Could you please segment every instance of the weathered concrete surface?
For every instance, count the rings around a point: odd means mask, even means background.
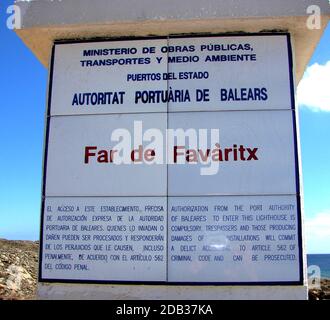
[[[177,20],[206,19],[220,19],[276,17],[303,16],[307,16],[306,10],[309,5],[318,5],[323,13],[329,12],[328,0],[279,0],[275,1],[269,0],[201,0],[188,0],[184,1],[168,0],[98,0],[96,6],[96,2],[92,0],[35,0],[31,1],[21,0],[15,2],[20,5],[23,11],[23,28],[42,26],[50,26],[62,24],[84,24],[103,23],[119,21]]]
[[[243,286],[238,287],[192,286],[154,286],[138,285],[134,286],[124,285],[87,285],[77,284],[73,285],[65,284],[43,284],[39,283],[38,290],[38,295],[39,299],[52,300],[60,299],[99,300],[138,300],[142,299],[147,300],[282,300],[307,300],[307,286],[302,287],[290,286],[272,286],[274,287],[264,286],[249,287]]]

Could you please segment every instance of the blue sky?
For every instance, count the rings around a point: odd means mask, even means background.
[[[305,227],[307,250],[308,253],[330,253],[330,147],[330,92],[329,88],[330,80],[330,24],[329,24],[309,63],[303,79],[298,87],[300,137],[304,194]]]
[[[41,191],[41,174],[43,139],[45,102],[47,82],[47,71],[26,47],[13,31],[6,29],[6,9],[9,1],[1,1],[0,8],[0,72],[1,122],[0,131],[1,149],[0,166],[1,170],[0,187],[0,237],[12,239],[38,239]]]
[[[47,71],[18,37],[14,32],[6,28],[6,9],[11,1],[5,0],[0,3],[0,80],[1,114],[0,139],[1,147],[0,166],[1,170],[0,187],[0,238],[15,239],[38,239],[39,234],[43,137],[44,131],[44,113],[46,102],[47,80]],[[304,190],[304,200],[307,231],[307,245],[308,253],[330,253],[330,146],[330,105],[325,105],[329,100],[324,99],[323,107],[303,105],[299,111],[301,138]],[[323,75],[324,79],[329,79],[329,86],[330,61],[328,68],[323,68],[330,59],[330,28],[329,25],[308,66],[314,65],[313,72],[310,79],[305,81],[306,86]],[[305,97],[301,104],[308,102],[310,97]],[[314,64],[319,64],[321,68],[316,68]]]

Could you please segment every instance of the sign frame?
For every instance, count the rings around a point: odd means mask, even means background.
[[[302,199],[300,177],[301,172],[300,161],[300,154],[298,146],[299,140],[297,126],[297,110],[295,104],[295,95],[293,69],[294,68],[290,33],[284,32],[266,32],[262,33],[238,33],[196,34],[178,35],[139,37],[125,37],[95,38],[83,40],[64,40],[54,41],[51,53],[48,84],[47,105],[45,115],[45,126],[43,156],[42,183],[41,211],[40,220],[40,234],[38,282],[43,283],[70,283],[93,284],[114,284],[137,285],[152,285],[181,286],[185,285],[194,286],[242,286],[296,286],[304,284],[304,264],[302,218],[301,197]],[[43,236],[45,204],[46,198],[46,175],[47,169],[48,151],[51,111],[55,49],[57,45],[66,44],[119,41],[172,39],[224,37],[246,37],[256,36],[260,37],[267,36],[286,36],[287,40],[289,76],[290,86],[291,108],[287,110],[292,112],[292,123],[295,166],[296,188],[296,194],[290,194],[296,197],[297,205],[297,221],[299,281],[290,281],[226,282],[180,282],[158,281],[124,281],[102,280],[53,279],[42,277]],[[166,270],[168,267],[168,250],[166,250]],[[169,196],[167,192],[166,198],[168,203],[168,198],[173,196]],[[168,104],[167,106],[167,118],[169,114]],[[166,247],[168,247],[168,240],[166,240]],[[167,212],[167,227],[168,225],[168,214]]]

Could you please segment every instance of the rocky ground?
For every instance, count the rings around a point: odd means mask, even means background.
[[[35,299],[36,293],[37,276],[38,268],[38,249],[39,247],[38,242],[26,241],[9,241],[4,239],[0,239],[0,300],[8,300]]]
[[[36,291],[38,267],[38,254],[39,246],[38,242],[26,241],[9,241],[4,239],[0,239],[0,300],[19,300],[36,299]],[[317,300],[330,299],[330,279],[321,279],[320,288],[311,288],[309,291],[309,300]]]
[[[321,279],[320,286],[320,288],[313,288],[309,289],[309,299],[312,300],[330,300],[330,279]]]

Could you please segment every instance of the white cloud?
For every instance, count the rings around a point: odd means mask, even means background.
[[[305,223],[305,227],[307,247],[308,248],[307,253],[330,253],[330,209],[329,211],[321,212],[310,218],[306,219]]]
[[[326,111],[330,112],[330,60],[325,65],[321,65],[316,63],[307,68],[303,78],[300,82],[297,89],[297,100],[300,107],[304,106],[310,108],[315,111]]]

